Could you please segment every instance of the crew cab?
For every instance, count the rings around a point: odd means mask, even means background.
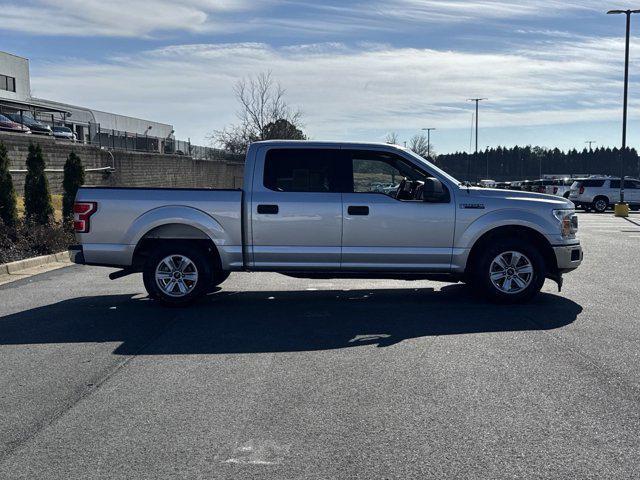
[[[579,267],[584,253],[576,236],[578,225],[573,203],[565,199],[549,195],[474,187],[460,182],[421,157],[402,147],[384,144],[338,143],[299,141],[254,142],[247,151],[243,190],[81,187],[74,208],[74,226],[79,244],[70,248],[72,262],[121,268],[109,276],[113,278],[140,271],[149,296],[167,305],[184,305],[213,290],[234,271],[277,272],[297,278],[392,278],[410,280],[428,279],[470,283],[473,289],[498,302],[520,302],[531,298],[541,289],[546,277],[562,284],[562,275]]]

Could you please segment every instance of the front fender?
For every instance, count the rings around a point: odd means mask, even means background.
[[[550,211],[547,216],[538,212],[533,212],[523,209],[509,208],[490,212],[476,219],[470,223],[457,236],[455,248],[471,249],[475,242],[486,233],[496,228],[507,226],[519,226],[531,228],[544,236],[548,239],[559,234],[559,229],[557,221]]]
[[[550,212],[547,219],[543,212],[532,212],[524,209],[510,208],[492,211],[475,219],[471,219],[465,224],[464,218],[459,217],[458,228],[452,256],[452,271],[459,273],[465,272],[469,255],[474,244],[485,234],[499,227],[516,226],[529,228],[541,234],[550,241],[559,236],[558,226]]]
[[[157,227],[173,224],[187,225],[203,232],[217,246],[223,269],[228,269],[230,264],[234,263],[238,260],[230,257],[235,249],[233,245],[229,234],[216,219],[202,211],[195,208],[184,206],[167,206],[150,210],[136,219],[127,230],[124,237],[126,243],[130,245],[137,245],[144,236]]]

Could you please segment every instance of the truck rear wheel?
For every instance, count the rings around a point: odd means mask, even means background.
[[[489,300],[499,303],[517,303],[527,301],[540,292],[545,280],[545,262],[539,251],[532,245],[524,240],[513,239],[509,240],[498,241],[479,254],[472,269],[473,286]]]
[[[212,281],[211,268],[204,253],[196,246],[176,242],[164,245],[156,250],[148,257],[143,270],[143,279],[145,287],[150,297],[159,301],[163,304],[169,306],[186,306],[205,294]]]

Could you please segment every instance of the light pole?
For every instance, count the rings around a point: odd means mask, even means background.
[[[624,158],[627,148],[627,124],[628,102],[629,63],[630,38],[631,14],[640,13],[640,10],[611,10],[606,13],[609,14],[626,14],[626,32],[625,55],[624,95],[623,104],[623,123],[622,146],[622,150],[620,154],[621,173],[620,186],[620,205],[624,204]]]
[[[587,141],[584,143],[589,145],[589,151],[591,152],[593,151],[592,146],[592,145],[597,142],[593,140],[589,140],[591,141]]]
[[[489,151],[490,147],[488,145],[486,148],[486,153],[487,157],[486,162],[486,179],[490,179],[489,174]]]
[[[478,155],[478,143],[479,121],[479,102],[484,101],[489,99],[486,98],[473,98],[467,100],[470,101],[475,102],[475,158],[477,163]],[[470,164],[470,160],[468,163],[468,177],[469,179],[471,174],[470,171],[471,169]]]
[[[429,159],[431,158],[430,153],[430,139],[431,131],[436,130],[436,128],[422,128],[423,131],[427,131],[428,140],[427,153],[427,158]]]

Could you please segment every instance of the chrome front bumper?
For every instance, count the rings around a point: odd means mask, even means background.
[[[553,247],[555,254],[559,273],[566,273],[579,267],[583,259],[583,251],[580,243],[575,245],[561,246]]]

